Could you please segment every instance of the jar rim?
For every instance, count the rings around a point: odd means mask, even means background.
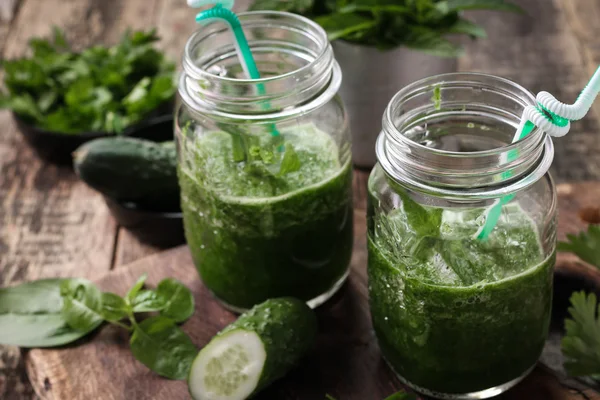
[[[489,120],[503,128],[496,134],[508,135],[507,126],[516,128],[521,117],[521,108],[535,104],[535,98],[531,92],[511,80],[487,74],[459,72],[432,76],[406,86],[393,96],[384,113],[382,130],[376,142],[376,153],[379,162],[388,177],[415,190],[454,200],[492,199],[522,190],[532,185],[546,174],[553,160],[554,150],[552,139],[536,126],[526,137],[512,143],[505,142],[492,148],[473,151],[457,151],[431,147],[409,137],[411,131],[418,127],[427,131],[430,123],[436,124],[446,118],[458,120],[459,127],[467,121],[485,121],[479,127],[490,129]],[[437,97],[437,87],[445,98]]]
[[[535,97],[532,92],[512,80],[490,74],[474,72],[455,72],[435,75],[418,80],[404,87],[393,96],[385,110],[384,117],[384,127],[390,127],[395,130],[398,135],[390,136],[391,139],[396,140],[419,147],[428,151],[442,155],[460,158],[492,155],[500,151],[504,152],[512,150],[526,142],[531,142],[542,131],[536,126],[528,136],[515,142],[499,147],[486,150],[476,151],[467,151],[463,152],[432,148],[421,144],[408,138],[399,131],[393,122],[392,109],[391,105],[397,103],[403,98],[407,97],[422,87],[434,85],[437,80],[447,78],[452,78],[456,82],[461,77],[478,77],[486,79],[491,79],[508,85],[519,91],[530,100],[529,105],[537,105]]]
[[[314,29],[314,33],[320,34],[320,39],[324,39],[324,45],[319,47],[319,52],[315,55],[315,59],[299,68],[283,74],[255,79],[248,78],[244,79],[220,76],[211,73],[199,67],[193,62],[191,57],[192,49],[196,39],[206,33],[201,29],[196,30],[188,40],[184,48],[183,61],[184,68],[188,74],[192,72],[192,76],[197,79],[205,76],[218,81],[240,84],[255,84],[266,83],[285,78],[288,78],[296,74],[306,71],[310,68],[312,63],[316,62],[326,55],[327,50],[329,43],[325,32],[322,27],[313,21],[303,16],[297,14],[281,11],[273,11],[268,10],[264,11],[247,11],[236,14],[242,23],[247,18],[256,16],[273,17],[282,16],[291,18],[306,24],[310,27]],[[230,26],[224,26],[217,32],[229,30]]]

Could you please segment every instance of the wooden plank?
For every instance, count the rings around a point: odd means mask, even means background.
[[[599,4],[594,0],[580,0],[574,2],[570,0],[524,0],[517,2],[527,10],[527,15],[516,15],[503,13],[481,12],[468,13],[470,17],[487,28],[489,39],[466,42],[466,55],[459,60],[459,69],[465,71],[478,71],[503,76],[513,80],[535,93],[544,90],[552,92],[559,100],[572,103],[589,79],[589,71],[582,58],[581,47],[562,11],[564,6],[577,7],[572,3]],[[567,137],[555,140],[555,159],[552,169],[554,177],[561,181],[595,179],[600,178],[600,160],[597,156],[600,146],[597,134],[600,129],[599,119],[592,114],[585,119],[573,124],[571,132]],[[592,25],[598,26],[596,18]]]
[[[131,233],[126,229],[120,226],[117,237],[113,267],[116,268],[126,265],[145,257],[161,251],[162,249],[148,245],[141,242]]]
[[[298,368],[256,398],[260,400],[276,399],[280,400],[323,399],[326,392],[343,400],[379,400],[403,387],[385,365],[373,337],[368,309],[366,267],[366,219],[364,207],[358,205],[355,210],[355,248],[351,264],[352,271],[348,282],[339,294],[318,310],[320,333],[316,348]],[[93,337],[77,346],[61,349],[37,349],[29,352],[27,367],[35,389],[42,399],[53,400],[61,399],[80,400],[95,398],[118,400],[136,398],[146,398],[172,400],[189,399],[185,382],[165,380],[152,373],[133,358],[127,344],[127,333],[118,328],[106,327]],[[98,282],[103,289],[123,294],[142,273],[148,273],[150,286],[156,285],[161,278],[174,277],[185,283],[194,293],[197,306],[195,314],[183,327],[198,347],[205,345],[216,332],[236,317],[218,304],[199,280],[187,248],[182,246],[144,259],[110,273]],[[574,390],[568,380],[559,379],[548,367],[539,366],[525,381],[501,397],[506,400],[600,400],[600,395],[590,389]],[[584,225],[577,215],[579,208],[596,204],[600,193],[599,182],[579,185],[561,186],[559,190],[562,214],[559,222],[560,238],[564,237],[564,233],[581,229]],[[366,173],[357,173],[355,177],[355,186],[365,184]],[[354,197],[357,204],[364,203],[364,194]],[[581,194],[576,202],[572,201],[575,193]],[[356,189],[354,193],[367,193]]]
[[[111,269],[116,235],[116,226],[101,197],[76,179],[69,169],[55,167],[41,162],[24,142],[9,113],[4,111],[0,113],[0,124],[3,128],[0,137],[0,254],[0,285],[44,277],[65,276],[98,277]],[[27,50],[27,41],[32,37],[49,35],[53,25],[63,28],[76,49],[100,42],[115,42],[128,25],[138,29],[152,27],[158,0],[28,0],[23,4],[4,41],[4,28],[0,26],[0,47],[4,58],[20,57]],[[35,395],[26,379],[19,350],[9,347],[0,347],[0,398],[15,400],[33,399]]]

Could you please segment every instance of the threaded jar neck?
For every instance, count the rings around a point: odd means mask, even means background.
[[[456,199],[479,199],[492,198],[521,190],[533,184],[548,171],[554,155],[552,141],[544,132],[536,128],[529,135],[515,143],[511,143],[519,123],[524,107],[535,103],[535,98],[529,91],[509,80],[489,75],[470,73],[454,73],[430,77],[406,86],[392,98],[383,116],[383,128],[376,145],[376,153],[381,166],[389,177],[413,189],[442,197]]]
[[[262,78],[253,80],[246,78],[236,53],[232,35],[228,27],[222,23],[212,23],[195,32],[187,42],[183,58],[183,73],[180,79],[179,92],[183,101],[193,110],[232,118],[257,119],[286,117],[309,111],[325,103],[334,96],[341,82],[341,74],[325,32],[319,25],[304,17],[289,12],[240,12],[239,18]]]

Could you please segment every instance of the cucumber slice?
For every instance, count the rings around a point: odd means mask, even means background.
[[[267,355],[263,344],[260,338],[256,333],[239,329],[224,334],[217,340],[211,341],[202,351],[202,356],[196,359],[191,369],[190,376],[199,379],[190,379],[189,388],[194,399],[227,400],[242,400],[248,398],[254,391],[258,384]]]
[[[243,314],[233,323],[220,332],[201,351],[192,365],[188,381],[189,389],[194,400],[243,400],[252,396],[274,381],[285,375],[312,346],[316,336],[317,326],[315,314],[304,302],[293,298],[280,298],[268,300]]]

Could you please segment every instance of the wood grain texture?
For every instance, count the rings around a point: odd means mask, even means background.
[[[366,222],[364,209],[356,209],[355,214],[355,248],[351,264],[352,271],[347,283],[336,296],[317,311],[320,329],[316,347],[294,371],[258,396],[256,400],[321,400],[327,392],[340,400],[380,400],[403,387],[387,367],[381,357],[372,331],[368,309],[366,267]],[[30,350],[27,359],[27,369],[35,389],[42,399],[55,400],[61,399],[80,400],[95,398],[116,400],[137,399],[172,400],[189,399],[186,382],[165,380],[157,376],[136,361],[129,351],[127,333],[122,329],[110,326],[101,329],[99,333],[75,346],[62,349]],[[142,273],[149,273],[149,286],[155,286],[161,278],[174,277],[180,280],[193,291],[197,305],[195,315],[182,326],[198,347],[204,346],[216,332],[235,319],[234,315],[221,307],[199,280],[187,247],[180,247],[139,261],[127,267],[116,269],[98,282],[102,288],[123,295]],[[592,390],[576,391],[567,386],[545,367],[539,366],[524,382],[500,398],[507,400],[600,400],[600,396]],[[600,184],[595,188],[600,192]]]
[[[2,111],[0,115],[0,214],[0,286],[44,277],[79,276],[93,279],[106,273],[112,265],[117,227],[100,196],[76,179],[71,170],[42,163],[26,144],[14,125],[10,112]],[[4,59],[22,56],[27,50],[27,41],[32,37],[49,35],[53,25],[61,27],[76,49],[98,42],[115,42],[128,26],[144,28],[152,25],[158,0],[27,0],[22,2],[14,21],[0,24],[0,50]],[[0,346],[0,398],[4,400],[28,400],[36,398],[26,377],[20,351],[13,347]]]
[[[594,29],[598,29],[598,19],[585,19],[589,23],[583,28],[581,20],[573,22],[562,10],[566,7],[579,9],[578,14],[585,13],[586,8],[598,8],[597,0],[523,0],[517,2],[527,11],[526,15],[486,12],[473,12],[468,15],[487,28],[489,36],[486,40],[470,41],[466,43],[466,55],[459,59],[459,69],[463,71],[477,71],[502,76],[515,81],[534,93],[544,90],[548,91],[564,102],[572,103],[590,78],[591,73],[584,59],[584,53],[598,47],[597,34],[593,36]],[[586,118],[573,124],[568,136],[555,140],[555,158],[552,169],[553,175],[559,182],[600,178],[600,158],[596,156],[600,150],[600,141],[596,139],[600,128],[599,117],[591,112]],[[596,43],[579,41],[575,28],[579,30],[589,29]]]

